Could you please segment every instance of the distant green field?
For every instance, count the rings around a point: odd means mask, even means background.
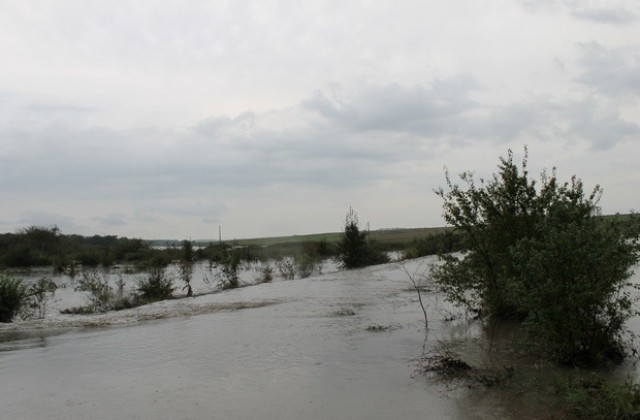
[[[443,233],[449,230],[453,230],[453,227],[427,227],[423,228],[399,228],[374,230],[369,232],[369,238],[383,245],[399,244],[409,244],[415,239],[419,239]],[[270,246],[277,245],[292,245],[325,240],[329,243],[337,243],[341,239],[343,232],[329,232],[325,233],[272,237],[230,240],[224,240],[224,242],[240,245]],[[601,216],[607,220],[614,220],[623,221],[632,220],[632,215],[628,214],[617,214],[615,215],[607,215]],[[210,243],[217,243],[217,240],[199,240],[195,242],[200,245],[206,245]],[[174,242],[179,246],[179,241],[165,241],[163,243]]]
[[[404,244],[409,243],[415,239],[424,238],[436,234],[442,233],[451,228],[441,227],[431,227],[427,228],[403,228],[374,230],[369,232],[369,238],[383,244]],[[307,242],[315,242],[325,240],[329,243],[337,243],[342,236],[343,232],[329,232],[324,233],[275,237],[256,238],[248,239],[241,239],[227,242],[232,242],[239,245],[246,245],[267,246],[289,244],[299,244]]]

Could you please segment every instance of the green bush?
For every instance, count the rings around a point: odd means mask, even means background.
[[[103,312],[111,309],[111,305],[114,298],[113,288],[109,284],[107,279],[96,270],[83,270],[82,274],[77,286],[75,288],[76,291],[83,291],[88,292],[88,296],[91,302],[89,308],[93,311]]]
[[[549,177],[543,173],[539,187],[528,176],[526,155],[521,170],[513,163],[513,156],[510,150],[507,159],[500,158],[499,173],[477,185],[469,172],[462,174],[466,189],[453,185],[447,173],[448,191],[438,190],[437,194],[443,198],[445,220],[463,234],[469,251],[462,257],[449,254],[441,256],[444,263],[433,270],[434,278],[450,299],[479,315],[499,319],[514,319],[523,321],[533,344],[550,353],[552,357],[564,363],[592,365],[608,360],[620,361],[623,353],[622,333],[624,322],[633,314],[627,281],[640,252],[637,224],[632,228],[607,221],[598,216],[597,204],[602,190],[597,186],[589,196],[585,196],[582,182],[575,177],[560,186],[554,174]]]
[[[166,276],[165,269],[160,267],[157,267],[150,270],[149,275],[143,280],[138,283],[138,290],[140,293],[140,298],[144,301],[148,302],[162,300],[171,298],[174,290],[172,279]]]
[[[6,323],[12,321],[14,317],[20,309],[26,297],[26,292],[20,280],[12,278],[0,272],[0,322]]]

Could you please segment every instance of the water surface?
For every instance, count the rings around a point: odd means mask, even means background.
[[[415,359],[442,343],[470,342],[478,359],[487,354],[479,325],[463,320],[443,322],[451,310],[437,294],[427,296],[430,323],[427,336],[415,293],[405,273],[397,263],[348,272],[335,272],[307,279],[271,283],[192,298],[160,302],[143,307],[101,315],[77,316],[52,314],[46,320],[22,322],[0,327],[0,405],[3,419],[371,419],[412,418],[455,419],[518,418],[528,409],[520,397],[458,386],[443,386],[418,373]],[[426,258],[407,263],[408,272],[421,272],[432,259]],[[383,331],[370,331],[372,326],[382,327]]]

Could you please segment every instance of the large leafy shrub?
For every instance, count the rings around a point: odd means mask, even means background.
[[[446,179],[448,191],[441,189],[436,192],[444,201],[444,214],[446,221],[464,234],[468,251],[463,255],[442,255],[443,264],[434,269],[434,278],[451,300],[482,316],[500,319],[516,319],[522,321],[534,343],[549,351],[555,359],[568,363],[596,364],[604,360],[619,360],[622,354],[622,336],[624,323],[633,313],[627,281],[631,274],[631,268],[638,260],[637,224],[620,224],[600,217],[597,203],[603,191],[598,186],[587,196],[580,180],[574,177],[570,182],[559,184],[554,173],[550,176],[543,174],[539,185],[528,177],[526,154],[520,169],[513,162],[513,156],[510,150],[508,157],[500,159],[499,172],[490,179],[476,184],[470,171],[461,175],[465,188],[453,184],[447,173]]]

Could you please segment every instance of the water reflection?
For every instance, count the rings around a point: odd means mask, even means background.
[[[32,331],[28,332],[22,331],[10,331],[8,332],[0,333],[0,353],[44,347],[48,344],[48,338],[54,335],[61,334],[62,331],[57,332],[53,331]]]

